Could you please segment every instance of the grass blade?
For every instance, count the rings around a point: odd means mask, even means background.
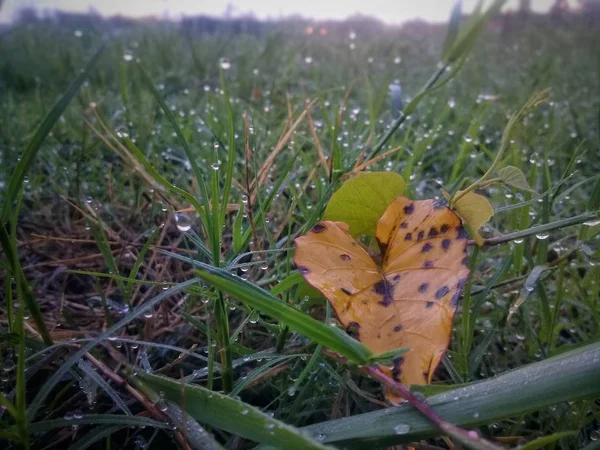
[[[309,438],[298,430],[275,419],[255,408],[235,398],[211,391],[197,385],[186,385],[170,378],[143,373],[139,373],[136,378],[141,379],[153,389],[164,392],[166,399],[179,404],[185,399],[185,412],[193,417],[199,422],[224,430],[256,442],[268,444],[280,448],[304,450],[309,449],[324,449],[325,447]]]
[[[221,269],[197,262],[196,266],[202,269],[197,273],[209,283],[248,305],[280,321],[303,335],[358,364],[363,364],[367,363],[372,354],[364,345],[357,341],[341,330],[318,321],[280,301],[266,291]]]
[[[80,73],[63,94],[44,119],[31,140],[25,149],[10,178],[6,192],[4,196],[4,201],[0,217],[0,222],[5,223],[8,219],[10,215],[14,213],[13,208],[13,202],[22,186],[25,175],[27,171],[32,164],[43,142],[61,116],[64,112],[83,83],[86,79],[105,49],[105,45],[103,43]]]
[[[510,371],[485,381],[472,383],[460,388],[428,398],[429,405],[443,417],[451,418],[452,423],[459,426],[474,426],[493,422],[562,402],[600,395],[600,343],[594,343],[518,369]],[[397,407],[326,422],[305,428],[313,434],[319,433],[326,436],[325,442],[351,447],[362,448],[396,444],[418,440],[437,435],[437,429],[416,411],[406,404]],[[406,424],[409,431],[401,435],[396,434],[395,427],[399,424]]]

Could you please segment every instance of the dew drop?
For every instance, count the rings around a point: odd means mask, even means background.
[[[224,57],[221,57],[219,61],[219,65],[221,69],[225,70],[229,70],[231,67],[231,62],[228,58]]]
[[[537,233],[539,234],[535,234],[535,237],[540,240],[546,240],[550,236],[549,233]]]
[[[409,424],[401,423],[394,426],[394,431],[397,435],[401,435],[405,434],[409,432],[411,428]]]
[[[185,214],[181,213],[176,213],[175,218],[176,225],[177,229],[181,232],[186,232],[190,230],[192,225],[192,221],[191,221],[190,217]]]
[[[600,220],[593,220],[584,222],[583,223],[584,226],[592,227],[600,225]]]

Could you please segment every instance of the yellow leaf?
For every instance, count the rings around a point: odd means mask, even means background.
[[[401,196],[393,200],[377,223],[376,236],[381,252],[381,264],[376,263],[371,256],[351,235],[347,223],[324,220],[318,223],[307,234],[296,239],[296,251],[294,262],[307,281],[327,298],[334,308],[340,322],[374,353],[390,357],[390,353],[399,348],[409,349],[405,353],[396,351],[389,362],[379,363],[380,369],[395,380],[407,385],[430,383],[434,372],[447,348],[452,330],[452,320],[469,273],[467,265],[467,235],[459,217],[448,208],[433,200],[414,201]],[[386,397],[394,404],[402,399],[389,389]]]
[[[494,211],[487,198],[473,192],[469,192],[454,202],[453,209],[463,220],[469,227],[473,233],[473,237],[478,246],[482,246],[485,240],[479,235],[479,231],[482,226],[489,221],[494,214]],[[456,196],[461,195],[463,191],[457,191]],[[448,199],[449,195],[443,191],[444,196]]]

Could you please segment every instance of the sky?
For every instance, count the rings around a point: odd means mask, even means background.
[[[438,22],[447,20],[455,0],[302,0],[298,1],[282,0],[95,0],[6,0],[0,10],[0,22],[9,22],[21,7],[34,7],[40,10],[58,9],[74,12],[88,12],[92,8],[101,14],[107,16],[118,14],[132,17],[157,16],[166,16],[176,19],[184,15],[193,15],[202,14],[222,17],[227,10],[233,17],[250,13],[260,19],[277,18],[298,14],[308,18],[323,19],[337,19],[342,20],[357,13],[374,17],[391,24],[397,24],[414,19],[421,19]],[[547,11],[555,0],[531,0],[532,9],[541,12]],[[465,12],[472,10],[478,0],[463,0],[463,8]],[[508,0],[507,8],[516,8],[519,0]]]

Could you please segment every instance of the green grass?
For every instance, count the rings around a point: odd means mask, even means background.
[[[600,27],[583,17],[500,19],[481,29],[476,21],[458,25],[455,13],[452,25],[402,29],[357,23],[355,40],[333,24],[327,36],[304,34],[305,23],[275,23],[253,32],[207,34],[170,24],[134,24],[109,33],[83,28],[33,24],[0,36],[0,218],[0,295],[0,437],[16,448],[237,448],[264,446],[317,449],[329,445],[362,448],[417,442],[447,448],[437,429],[408,406],[384,411],[382,385],[326,354],[326,348],[362,365],[374,355],[337,327],[330,307],[293,267],[293,241],[320,218],[341,177],[353,168],[360,155],[379,155],[397,146],[401,148],[367,170],[397,172],[405,177],[410,198],[441,198],[440,186],[452,193],[478,180],[494,163],[508,119],[536,92],[550,87],[550,101],[517,120],[496,167],[518,167],[537,194],[496,184],[482,190],[497,211],[482,233],[493,244],[470,252],[471,279],[456,317],[450,347],[430,387],[416,387],[446,419],[475,429],[488,440],[537,448],[594,448],[600,436],[600,287],[598,210],[600,206],[600,61],[597,51]],[[406,115],[397,118],[388,91],[391,83],[401,87]]]

